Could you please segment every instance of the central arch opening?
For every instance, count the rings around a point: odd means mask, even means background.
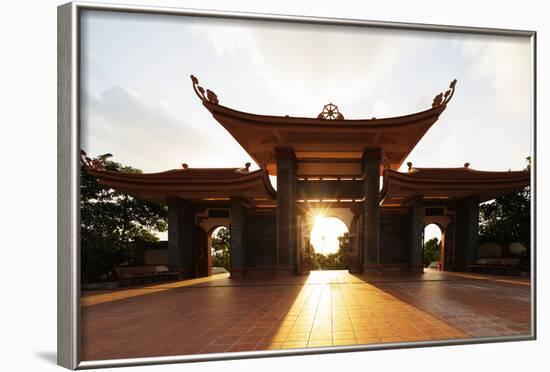
[[[348,227],[340,218],[320,215],[314,218],[313,226],[310,234],[311,258],[312,256],[311,270],[335,270],[346,269],[348,266],[347,254],[349,253],[349,234]]]

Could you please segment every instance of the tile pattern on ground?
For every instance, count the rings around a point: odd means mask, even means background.
[[[225,352],[386,343],[408,341],[436,340],[529,333],[530,324],[529,286],[493,280],[495,278],[467,278],[449,273],[431,271],[419,276],[355,276],[343,271],[320,271],[304,277],[229,280],[226,275],[131,289],[86,293],[82,303],[82,360],[92,360]]]

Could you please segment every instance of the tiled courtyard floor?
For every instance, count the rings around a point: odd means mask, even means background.
[[[211,277],[118,290],[86,293],[82,300],[82,360],[92,360],[225,352],[332,346],[511,335],[526,335],[530,333],[530,285],[527,279],[510,278],[428,271],[422,275],[382,275],[356,276],[344,271],[318,271],[304,277],[289,277],[265,279],[229,279],[225,273]]]

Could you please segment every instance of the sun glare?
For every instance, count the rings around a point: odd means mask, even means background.
[[[315,217],[313,226],[310,237],[310,241],[317,253],[325,254],[336,253],[339,248],[339,244],[338,237],[348,231],[348,230],[344,222],[338,218],[319,215]]]

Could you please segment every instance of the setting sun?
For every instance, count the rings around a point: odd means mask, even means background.
[[[348,230],[344,222],[338,218],[319,215],[315,217],[313,226],[310,237],[310,240],[316,253],[326,254],[335,253],[338,251],[339,245],[338,237],[348,231]]]

